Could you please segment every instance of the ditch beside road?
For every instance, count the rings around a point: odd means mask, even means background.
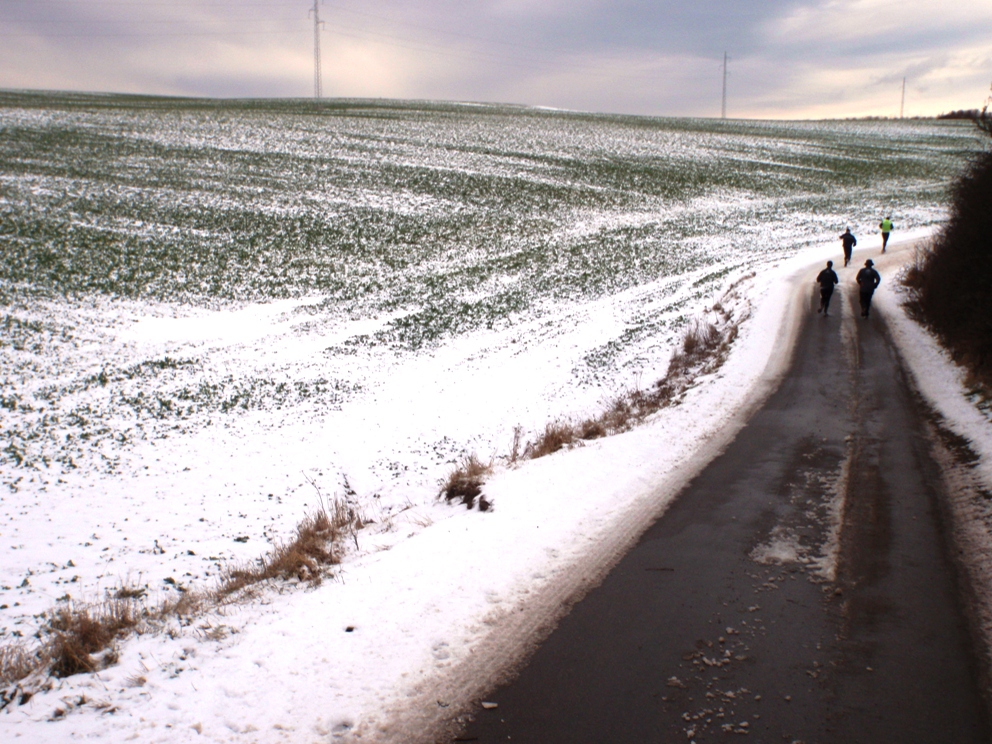
[[[834,296],[834,314],[826,319],[811,310],[803,320],[790,370],[778,389],[730,445],[686,489],[603,581],[570,611],[513,682],[486,696],[498,707],[480,710],[454,741],[567,743],[602,742],[713,742],[744,735],[754,742],[988,742],[990,733],[977,660],[965,618],[945,526],[941,475],[930,454],[926,412],[906,381],[880,315],[860,319],[856,296],[845,289]],[[841,280],[849,289],[854,271],[846,269]]]

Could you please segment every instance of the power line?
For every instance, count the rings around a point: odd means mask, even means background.
[[[5,19],[6,23],[27,25],[32,24],[48,26],[63,25],[79,26],[85,24],[92,24],[107,25],[108,21],[103,18],[93,18],[91,19]],[[115,22],[130,25],[153,25],[186,23],[189,19],[143,19],[129,19],[125,20],[115,19]],[[299,21],[299,16],[290,16],[274,18],[251,18],[239,20],[239,24],[250,23],[261,24],[269,24],[280,21]]]
[[[190,2],[181,2],[177,0],[173,2],[133,2],[129,0],[90,0],[75,2],[68,0],[5,0],[8,5],[24,4],[32,7],[44,4],[53,4],[65,7],[126,6],[134,8],[157,7],[233,8],[256,7],[273,7],[290,8],[286,3],[263,2],[259,3],[219,2],[201,3],[194,0]]]
[[[406,37],[336,24],[330,32],[340,36],[372,41],[394,47],[450,57],[499,61],[501,65],[530,70],[555,72],[565,66],[568,73],[603,79],[624,79],[655,80],[657,75],[649,71],[638,73],[627,72],[616,74],[603,71],[602,66],[575,61],[574,57],[565,63],[547,56],[571,55],[568,51],[544,47],[539,48],[457,33],[415,24],[399,23],[402,25],[461,38],[544,53],[545,59],[515,55],[511,56],[477,49],[457,49],[428,42],[413,41]],[[43,34],[0,31],[0,38],[18,37],[35,39],[56,38],[165,38],[284,35],[297,34],[298,30],[276,30],[271,28],[263,31],[238,30],[220,31],[165,31],[63,32]],[[315,59],[314,90],[316,98],[322,95],[322,78],[319,29],[326,24],[317,17],[317,0],[314,0],[314,6],[307,14],[314,13],[314,55]],[[176,6],[184,3],[123,3],[116,0],[95,0],[92,4],[143,6],[158,5]],[[337,3],[330,4],[347,12],[392,23],[396,22],[370,13],[341,8]],[[128,23],[180,23],[180,20],[162,21],[151,19],[137,19]],[[258,7],[287,7],[282,4],[256,3]],[[245,19],[255,22],[270,24],[277,19]],[[218,3],[206,5],[196,4],[196,7],[232,7]],[[69,3],[77,6],[84,3]]]
[[[125,6],[133,8],[154,7],[191,7],[199,9],[214,8],[233,8],[258,7],[287,8],[285,3],[261,2],[257,3],[217,2],[206,3],[192,2],[130,2],[126,0],[91,0],[87,2],[71,2],[67,0],[5,0],[13,4],[24,3],[32,6],[40,4],[51,4],[83,6]],[[506,41],[452,31],[428,25],[398,20],[394,18],[349,8],[337,3],[322,3],[342,12],[384,22],[392,26],[401,26],[453,37],[477,41],[517,49],[525,49],[538,52],[548,52],[547,47]],[[35,19],[7,19],[7,23],[40,24],[48,26],[55,24],[106,23],[106,19]],[[172,23],[179,21],[173,20],[145,19],[128,19],[127,24]],[[296,16],[274,19],[245,19],[241,21],[268,23],[274,20],[296,20]],[[387,38],[401,38],[385,34],[381,34]],[[0,32],[0,36],[6,36],[11,34]],[[365,32],[374,35],[377,32]]]
[[[232,30],[213,32],[188,31],[164,32],[160,31],[136,32],[115,32],[105,33],[95,32],[73,33],[69,32],[63,33],[46,34],[42,37],[37,34],[32,33],[0,32],[0,37],[13,38],[45,39],[54,38],[150,38],[173,37],[225,37],[246,36],[299,35],[299,30],[279,30],[251,31]]]

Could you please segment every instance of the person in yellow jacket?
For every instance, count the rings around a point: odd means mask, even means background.
[[[881,231],[882,241],[882,253],[885,253],[888,240],[891,232],[893,228],[893,224],[890,216],[886,216],[879,225]]]

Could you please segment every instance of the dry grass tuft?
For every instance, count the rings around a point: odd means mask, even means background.
[[[634,389],[612,400],[600,414],[576,423],[558,421],[547,425],[544,432],[533,442],[528,443],[523,451],[523,457],[530,459],[541,457],[582,442],[627,431],[664,407],[676,404],[698,375],[714,373],[725,362],[731,347],[738,334],[739,317],[736,321],[722,303],[718,302],[711,309],[711,317],[715,315],[716,322],[694,320],[684,331],[676,350],[672,355],[666,375],[655,383],[650,390]],[[754,275],[749,274],[730,287],[723,296],[728,299],[736,299],[738,284]],[[516,437],[510,461],[515,462],[519,439]]]
[[[57,677],[66,677],[80,673],[96,671],[101,665],[92,655],[110,650],[113,658],[105,658],[104,661],[112,661],[115,657],[112,653],[112,643],[135,628],[139,621],[139,614],[133,600],[111,598],[99,605],[91,607],[72,604],[60,607],[47,616],[43,632],[51,634],[51,639],[47,646],[45,655],[49,657],[51,673]]]
[[[180,593],[177,598],[163,601],[151,608],[142,606],[145,589],[123,585],[109,594],[103,602],[93,605],[70,603],[62,605],[46,615],[38,636],[40,643],[30,652],[22,643],[0,645],[0,686],[16,683],[37,671],[47,669],[53,677],[66,677],[82,673],[91,673],[116,662],[115,642],[140,629],[140,624],[153,627],[160,626],[170,618],[178,618],[181,626],[232,599],[236,593],[238,600],[244,601],[254,596],[256,585],[272,579],[297,579],[315,585],[320,583],[327,566],[338,563],[340,541],[365,524],[360,515],[346,503],[338,501],[329,510],[322,508],[307,517],[298,525],[294,539],[289,543],[277,546],[251,566],[233,569],[226,574],[215,589],[197,592],[188,591],[177,585]],[[14,699],[8,696],[0,700],[0,710]]]
[[[534,459],[554,453],[577,442],[579,438],[575,426],[569,422],[557,421],[546,425],[544,432],[538,436],[537,440],[528,444],[524,451],[524,457],[528,459]]]
[[[492,465],[484,463],[478,459],[476,455],[472,454],[464,459],[462,463],[451,472],[441,490],[440,496],[449,502],[457,500],[469,509],[473,507],[478,497],[480,511],[487,511],[490,505],[481,495],[482,486],[486,478],[492,471]]]
[[[574,427],[575,433],[578,439],[586,441],[604,437],[608,435],[610,431],[602,416],[596,418],[584,420]]]
[[[363,527],[362,518],[348,504],[337,500],[329,511],[322,507],[312,514],[306,516],[297,527],[294,539],[288,543],[275,546],[274,550],[254,563],[230,569],[223,577],[217,591],[217,596],[222,599],[259,583],[275,579],[295,579],[315,586],[321,583],[325,567],[339,563],[340,557],[337,546],[343,536]]]
[[[522,445],[523,428],[519,425],[514,427],[513,434],[513,438],[510,451],[508,458],[508,461],[511,465],[517,463],[522,453],[521,445]]]
[[[618,396],[608,404],[605,409],[595,421],[598,426],[591,427],[594,431],[598,428],[604,432],[601,436],[620,433],[630,429],[644,417],[640,413],[644,404],[644,392],[634,388],[626,394]],[[593,438],[584,436],[584,439]]]
[[[212,592],[190,592],[179,586],[180,593],[178,597],[164,600],[153,610],[148,612],[148,617],[153,620],[162,621],[168,618],[177,618],[181,621],[185,618],[192,618],[200,615],[207,611],[212,605]]]
[[[146,588],[125,584],[121,584],[113,593],[113,597],[117,599],[128,600],[138,600],[144,598],[147,592]]]
[[[722,335],[714,324],[707,322],[694,321],[683,334],[680,349],[673,353],[669,366],[669,376],[687,373],[702,362],[718,347],[722,340]]]
[[[23,642],[18,642],[10,645],[0,646],[0,687],[5,687],[26,677],[42,665],[42,661],[36,653],[30,652]],[[5,706],[0,701],[0,709]]]

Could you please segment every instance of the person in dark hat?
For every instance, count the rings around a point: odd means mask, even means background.
[[[828,314],[828,307],[835,287],[839,282],[839,278],[832,268],[833,262],[827,260],[826,268],[819,273],[815,280],[820,286],[820,305],[817,312],[822,312],[826,317]]]
[[[867,259],[864,266],[858,273],[856,277],[856,281],[859,286],[860,305],[862,310],[861,315],[866,318],[869,316],[871,301],[874,292],[881,280],[879,273],[873,268],[873,260]]]
[[[844,260],[844,267],[847,267],[852,256],[853,247],[857,245],[857,240],[848,227],[843,234],[839,235],[842,241]]]

